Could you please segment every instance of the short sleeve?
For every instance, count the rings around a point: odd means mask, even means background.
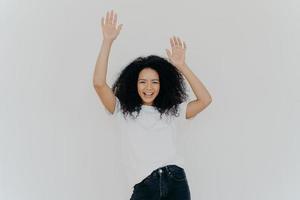
[[[188,102],[185,101],[179,104],[179,120],[182,121],[186,120],[186,114],[187,106]]]
[[[179,110],[180,114],[179,119],[181,121],[190,120],[194,118],[194,117],[187,119],[186,116],[187,109],[188,103],[189,102],[185,101],[179,104]]]
[[[116,102],[114,111],[112,114],[110,111],[109,112],[105,106],[105,112],[109,115],[113,116],[118,115],[116,114],[120,111],[121,105],[120,107],[120,102],[117,96],[116,98]]]

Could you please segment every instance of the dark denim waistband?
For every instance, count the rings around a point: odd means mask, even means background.
[[[189,186],[185,174],[184,169],[174,164],[162,166],[152,171],[152,173],[148,176],[141,182],[135,185],[134,186],[133,194],[131,199],[140,199],[141,196],[149,195],[150,196],[156,196],[155,200],[156,199],[166,198],[175,199],[182,199],[191,200],[190,195]]]
[[[167,166],[160,167],[154,170],[149,176],[158,176],[160,172],[161,173],[169,173],[170,171],[179,170],[183,170],[183,171],[185,170],[177,165],[165,165]]]

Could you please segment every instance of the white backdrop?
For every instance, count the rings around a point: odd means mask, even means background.
[[[186,170],[193,200],[291,200],[300,199],[300,139],[299,132],[300,96],[299,91],[300,77],[299,62],[300,48],[300,4],[298,0],[234,0],[194,1],[154,0],[150,1],[130,0],[125,1],[33,0],[0,0],[0,92],[0,200],[71,200],[129,199],[118,163],[117,143],[118,139],[112,132],[111,122],[93,88],[92,81],[95,63],[99,52],[102,36],[100,26],[100,20],[107,10],[113,9],[119,14],[119,22],[124,24],[122,31],[112,47],[108,72],[108,84],[112,84],[118,72],[133,59],[142,55],[157,54],[165,57],[165,48],[169,48],[169,39],[173,34],[180,37],[187,42],[187,63],[211,93],[213,100],[212,104],[187,125],[178,146],[185,157],[188,166]],[[192,100],[193,95],[189,89]]]

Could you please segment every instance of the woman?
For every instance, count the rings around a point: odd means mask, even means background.
[[[102,17],[101,23],[103,35],[102,45],[96,64],[93,81],[95,89],[107,111],[114,117],[120,129],[120,134],[123,144],[123,163],[127,166],[128,178],[130,186],[134,188],[130,200],[152,200],[159,199],[186,200],[191,199],[189,187],[186,175],[184,169],[184,163],[182,159],[176,152],[175,143],[175,139],[177,132],[177,124],[181,121],[193,118],[211,103],[212,99],[208,91],[201,82],[190,69],[185,62],[185,58],[186,44],[177,37],[170,38],[171,50],[166,49],[168,60],[158,56],[152,55],[145,57],[139,57],[133,61],[122,70],[112,88],[109,87],[106,82],[106,76],[109,53],[113,42],[119,34],[122,28],[122,24],[117,25],[117,14],[112,11],[106,13],[106,18]],[[186,102],[187,98],[186,89],[183,76],[187,79],[197,99],[190,102]]]

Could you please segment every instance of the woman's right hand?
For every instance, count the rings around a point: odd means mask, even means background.
[[[106,13],[106,17],[105,20],[103,16],[101,19],[102,31],[103,35],[103,39],[106,40],[111,41],[111,42],[115,40],[119,34],[123,25],[124,24],[119,24],[117,27],[117,14],[113,12],[113,10],[111,10],[111,11]]]

